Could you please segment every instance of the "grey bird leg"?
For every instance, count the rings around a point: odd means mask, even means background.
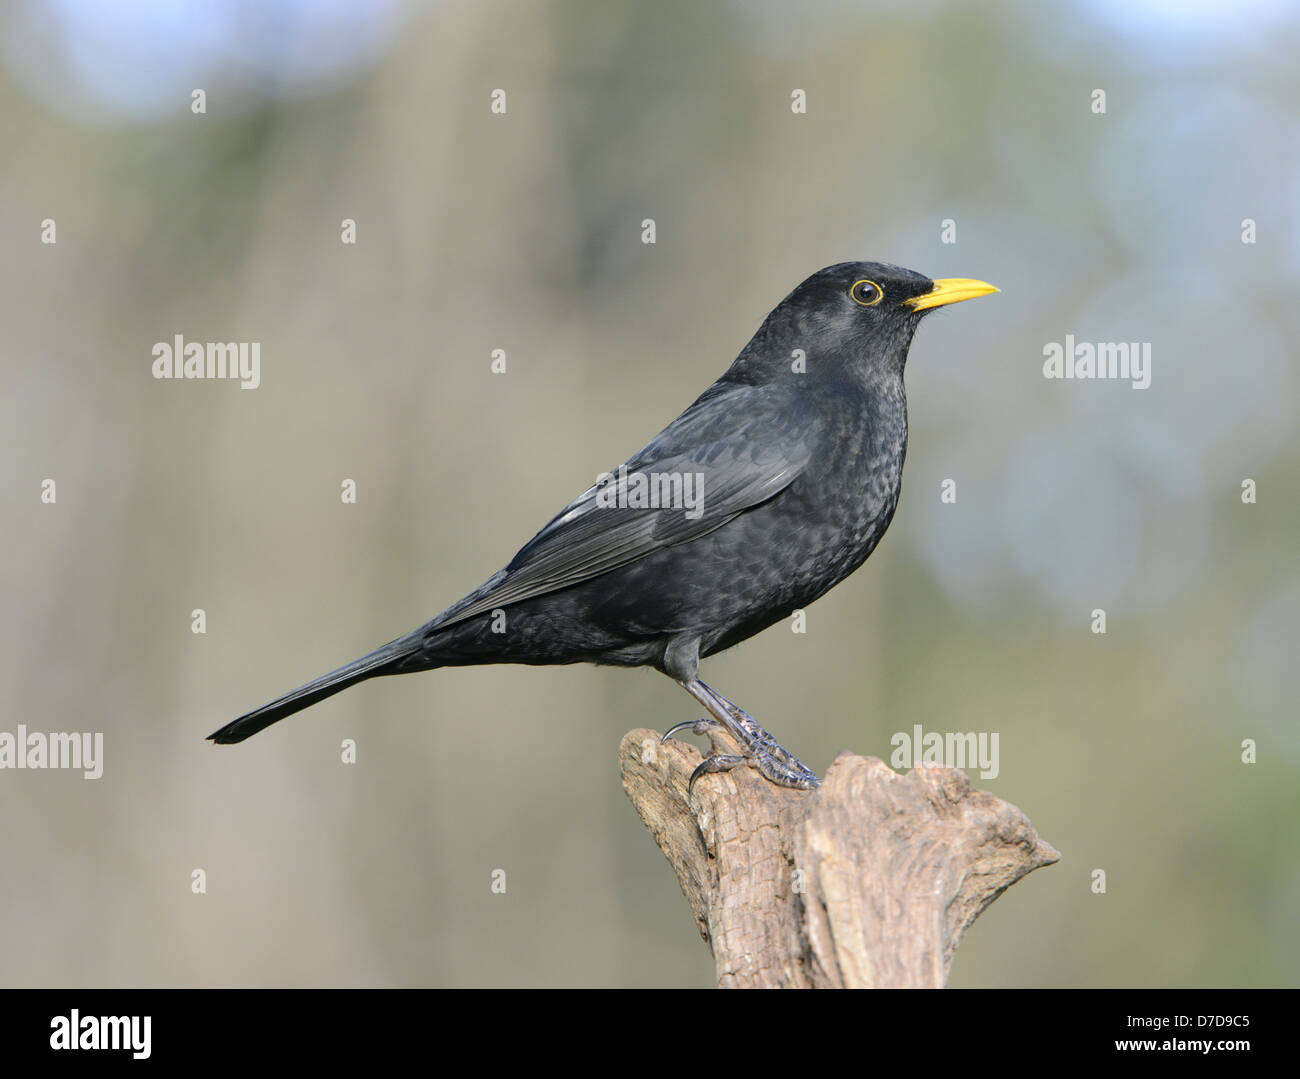
[[[706,774],[726,771],[743,764],[756,768],[766,779],[780,786],[806,790],[817,788],[821,784],[816,774],[785,749],[744,710],[716,692],[698,679],[678,681],[713,717],[676,725],[664,736],[665,741],[676,731],[688,726],[698,735],[721,726],[739,743],[744,752],[738,755],[714,754],[708,757],[694,770],[688,785],[689,796],[697,779]]]

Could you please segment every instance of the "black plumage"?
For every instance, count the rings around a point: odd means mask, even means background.
[[[380,675],[485,663],[649,665],[676,679],[710,714],[696,725],[723,724],[739,744],[740,754],[709,757],[696,775],[748,763],[783,786],[815,787],[817,778],[740,709],[698,680],[698,661],[750,637],[817,599],[864,562],[886,531],[898,502],[908,434],[903,372],[913,334],[924,314],[938,306],[997,291],[984,283],[960,278],[937,281],[887,263],[841,263],[814,273],[779,303],[726,372],[606,483],[595,485],[558,514],[499,573],[418,629],[239,718],[209,737],[217,743],[234,743],[357,682]],[[661,491],[669,505],[649,505],[618,496],[618,476],[669,477]]]

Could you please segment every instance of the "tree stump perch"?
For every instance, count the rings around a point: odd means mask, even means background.
[[[660,743],[661,733],[639,728],[623,736],[620,751],[624,789],[676,873],[702,936],[714,952],[719,988],[943,988],[954,953],[968,927],[999,894],[1034,869],[1059,861],[1060,854],[1041,838],[1019,808],[973,787],[959,769],[924,764],[900,775],[879,759],[841,752],[815,792],[778,788],[747,767],[699,778],[688,802],[687,781],[702,758],[696,747],[678,740]],[[735,752],[725,733],[711,733],[717,752]]]

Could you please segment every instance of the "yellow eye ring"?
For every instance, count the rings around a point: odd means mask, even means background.
[[[854,283],[850,289],[850,295],[854,302],[865,307],[877,306],[883,299],[883,290],[875,282],[863,279]]]

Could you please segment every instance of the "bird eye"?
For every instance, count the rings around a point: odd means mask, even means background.
[[[879,304],[883,298],[883,292],[877,284],[869,280],[859,280],[852,285],[850,292],[851,297],[858,305],[870,307]]]

